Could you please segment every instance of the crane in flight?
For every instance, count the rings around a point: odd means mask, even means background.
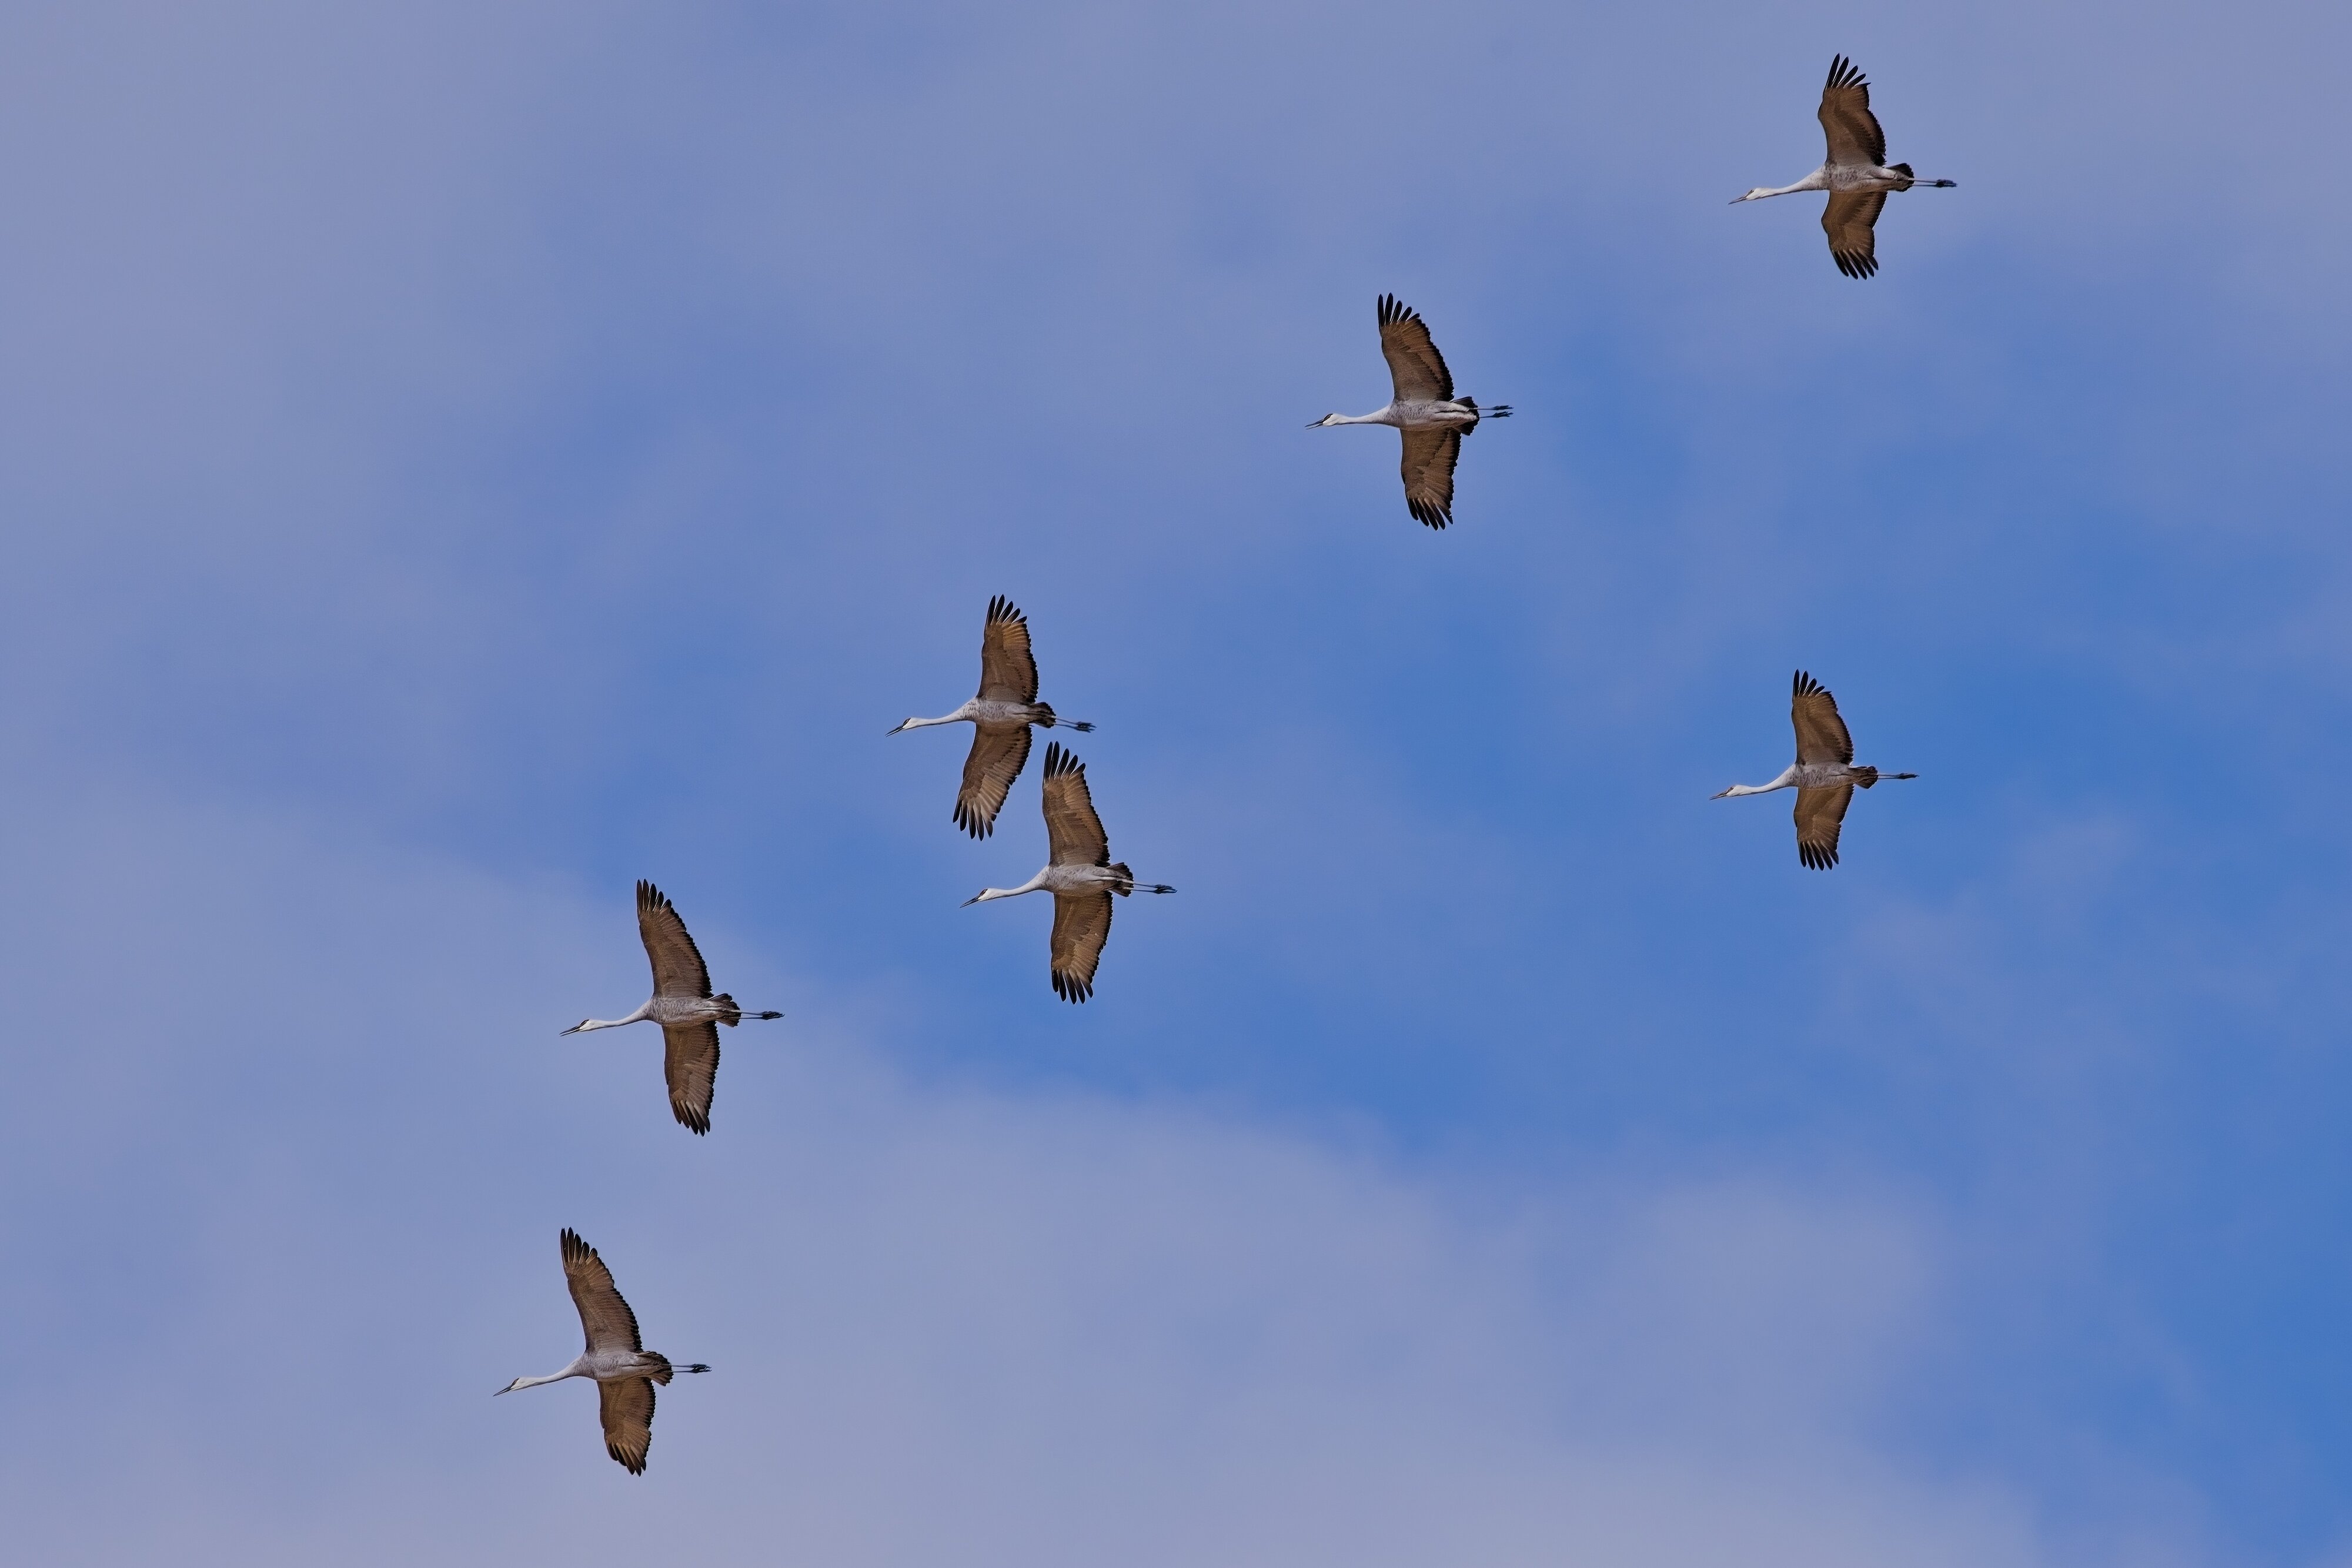
[[[1717,793],[1714,799],[1757,795],[1791,787],[1798,791],[1793,814],[1801,863],[1811,870],[1835,867],[1842,822],[1856,788],[1867,789],[1882,779],[1915,779],[1916,773],[1883,773],[1875,768],[1853,765],[1853,745],[1832,694],[1801,669],[1793,675],[1791,715],[1797,747],[1797,761],[1771,782],[1757,786],[1736,785]]]
[[[713,995],[706,964],[671,901],[648,881],[636,883],[636,907],[640,934],[651,964],[655,989],[650,999],[625,1018],[610,1020],[588,1019],[561,1032],[565,1035],[647,1021],[659,1023],[666,1038],[665,1073],[675,1119],[698,1135],[707,1134],[719,1053],[718,1025],[736,1026],[746,1016],[763,1020],[782,1018],[781,1011],[744,1012],[729,994]]]
[[[586,1342],[583,1354],[561,1370],[545,1376],[518,1376],[498,1395],[578,1377],[594,1379],[599,1389],[601,1422],[609,1456],[635,1476],[645,1471],[656,1405],[655,1384],[668,1385],[675,1373],[701,1374],[711,1370],[707,1364],[674,1365],[664,1354],[644,1350],[637,1322],[596,1250],[568,1227],[561,1232],[560,1248],[566,1282],[582,1322]]]
[[[1952,188],[1957,183],[1948,179],[1918,180],[1908,164],[1885,164],[1885,135],[1870,106],[1869,85],[1859,68],[1842,55],[1834,57],[1817,113],[1828,143],[1824,163],[1798,182],[1780,188],[1754,188],[1734,200],[1735,204],[1801,192],[1830,192],[1821,222],[1834,262],[1842,274],[1858,279],[1873,277],[1878,268],[1874,254],[1874,225],[1889,193],[1915,187]]]
[[[1050,706],[1037,701],[1039,680],[1025,616],[1008,598],[999,595],[991,600],[983,629],[981,683],[977,695],[951,713],[936,718],[910,716],[887,734],[969,721],[975,731],[964,769],[952,820],[976,839],[988,836],[1012,785],[1023,769],[1032,747],[1031,726],[1091,732],[1093,724],[1060,718]]]
[[[1422,318],[1392,296],[1382,295],[1377,308],[1381,350],[1392,376],[1392,399],[1387,406],[1360,417],[1330,413],[1307,428],[1353,424],[1386,424],[1399,428],[1402,439],[1401,471],[1409,513],[1428,527],[1442,530],[1451,523],[1454,472],[1463,437],[1474,431],[1482,418],[1508,418],[1513,409],[1499,403],[1482,412],[1473,398],[1454,396],[1453,379]]]
[[[1049,835],[1049,863],[1027,883],[1011,889],[985,888],[964,905],[1049,890],[1055,896],[1055,913],[1051,939],[1051,980],[1055,993],[1073,1004],[1087,1000],[1112,917],[1114,894],[1123,897],[1139,891],[1162,895],[1177,890],[1166,884],[1138,884],[1127,864],[1110,862],[1107,836],[1090,797],[1083,763],[1055,743],[1050,743],[1044,766],[1043,810]]]

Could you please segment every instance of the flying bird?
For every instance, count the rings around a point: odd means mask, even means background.
[[[1915,773],[1883,773],[1875,768],[1853,766],[1853,745],[1832,694],[1804,671],[1797,671],[1793,680],[1791,713],[1797,745],[1797,761],[1771,782],[1758,786],[1736,785],[1717,793],[1713,799],[1756,795],[1793,787],[1798,792],[1793,814],[1801,863],[1810,869],[1830,869],[1837,864],[1841,825],[1856,787],[1867,789],[1882,779],[1911,779]]]
[[[707,1134],[719,1049],[718,1024],[735,1025],[747,1016],[764,1020],[783,1017],[778,1010],[746,1014],[728,993],[713,996],[706,964],[673,904],[652,883],[641,880],[635,884],[639,930],[651,964],[655,992],[649,1000],[626,1017],[611,1020],[588,1019],[561,1032],[565,1035],[651,1020],[661,1025],[666,1039],[665,1074],[676,1120],[698,1134]]]
[[[1957,183],[1948,179],[1918,180],[1908,164],[1885,165],[1885,135],[1869,104],[1869,85],[1860,70],[1842,55],[1833,58],[1818,112],[1828,142],[1825,162],[1799,182],[1781,188],[1753,188],[1732,204],[1813,190],[1831,193],[1821,220],[1832,258],[1841,273],[1855,279],[1871,277],[1879,267],[1874,256],[1874,225],[1889,193],[1915,187],[1952,188]]]
[[[1402,439],[1401,471],[1409,513],[1435,530],[1451,524],[1454,471],[1463,437],[1474,431],[1482,418],[1505,418],[1513,413],[1509,405],[1496,405],[1482,412],[1474,399],[1454,396],[1453,379],[1422,318],[1391,295],[1382,295],[1377,308],[1381,350],[1392,377],[1392,399],[1387,406],[1360,417],[1330,413],[1307,428],[1351,424],[1387,424],[1400,429]]]
[[[1013,897],[1042,890],[1055,894],[1055,912],[1051,941],[1051,979],[1055,993],[1073,1004],[1087,1000],[1113,915],[1112,895],[1125,896],[1138,890],[1161,895],[1177,890],[1165,884],[1137,884],[1127,864],[1110,862],[1106,833],[1092,801],[1081,761],[1051,742],[1044,764],[1043,809],[1049,837],[1050,862],[1027,883],[1011,889],[985,888],[965,904]]]
[[[974,838],[988,837],[1011,786],[1024,767],[1032,744],[1030,727],[1062,727],[1090,733],[1093,724],[1059,718],[1050,706],[1037,701],[1039,680],[1025,617],[1007,598],[1000,595],[991,600],[983,630],[979,695],[951,713],[936,718],[910,717],[887,733],[963,722],[973,723],[975,730],[952,819]]]
[[[517,1377],[498,1395],[580,1376],[595,1380],[599,1390],[601,1421],[608,1454],[635,1476],[645,1471],[656,1403],[654,1385],[669,1385],[674,1373],[702,1374],[711,1370],[705,1363],[675,1367],[664,1354],[644,1350],[637,1322],[596,1250],[568,1227],[560,1235],[561,1254],[567,1284],[583,1327],[586,1343],[583,1353],[561,1370],[548,1375]]]

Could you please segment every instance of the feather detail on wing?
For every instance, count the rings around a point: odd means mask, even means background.
[[[1108,865],[1108,838],[1091,799],[1082,762],[1055,743],[1050,743],[1045,764],[1042,791],[1043,810],[1049,834],[1050,863],[1057,865]]]
[[[1832,695],[1806,672],[1797,671],[1793,681],[1791,714],[1797,746],[1797,762],[1801,766],[1851,765],[1854,749],[1848,730],[1837,709]]]
[[[1021,772],[1031,751],[1032,733],[1027,724],[1010,729],[977,726],[965,765],[954,814],[955,822],[975,838],[987,837],[1012,786]]]
[[[1450,402],[1454,394],[1451,375],[1423,319],[1392,296],[1382,295],[1378,307],[1381,350],[1391,372],[1393,397],[1396,402]]]
[[[640,880],[636,885],[637,911],[641,935],[652,967],[656,996],[708,998],[712,995],[707,967],[677,910],[652,883]]]
[[[1040,685],[1024,615],[1003,595],[992,599],[983,632],[981,682],[978,695],[983,701],[1034,703]]]
[[[583,1323],[588,1353],[620,1351],[641,1352],[643,1348],[636,1321],[596,1250],[568,1228],[561,1234],[561,1252],[568,1287]]]
[[[1874,226],[1888,194],[1883,191],[1832,192],[1826,204],[1821,220],[1833,260],[1841,273],[1852,278],[1869,278],[1879,268],[1874,257]]]
[[[650,1425],[655,1413],[656,1395],[652,1381],[639,1377],[599,1382],[600,1416],[609,1455],[635,1476],[644,1472],[650,1444]]]
[[[1460,453],[1462,432],[1458,427],[1430,427],[1402,430],[1401,474],[1410,513],[1423,524],[1441,531],[1450,524],[1455,465]]]
[[[1801,862],[1808,869],[1831,869],[1838,863],[1838,845],[1842,821],[1854,791],[1852,784],[1841,783],[1828,788],[1799,789],[1793,814]]]
[[[708,1134],[720,1048],[716,1020],[677,1025],[665,1025],[665,1076],[675,1119],[698,1135]]]
[[[1841,55],[1833,59],[1817,113],[1825,133],[1829,162],[1833,165],[1884,167],[1885,150],[1884,132],[1870,105],[1868,82],[1860,69]]]
[[[1076,1004],[1090,998],[1098,962],[1113,917],[1113,898],[1108,889],[1055,894],[1055,911],[1051,940],[1052,983],[1056,994]]]

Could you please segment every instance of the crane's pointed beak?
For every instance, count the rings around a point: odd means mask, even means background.
[[[900,733],[907,727],[907,724],[903,721],[886,733],[886,737]]]
[[[560,1032],[560,1036],[567,1036],[580,1032],[586,1028],[586,1019],[580,1024],[572,1026]]]
[[[968,907],[981,901],[984,895],[984,891],[982,894],[976,894],[963,902],[960,907]]]
[[[1711,800],[1718,800],[1729,797],[1732,792],[1732,788],[1728,787],[1710,797]]]

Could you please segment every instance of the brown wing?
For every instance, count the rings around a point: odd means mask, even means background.
[[[1793,813],[1801,862],[1809,869],[1831,869],[1838,863],[1838,845],[1842,821],[1853,796],[1853,785],[1842,783],[1829,788],[1799,789]]]
[[[1454,395],[1451,375],[1423,319],[1392,296],[1382,295],[1378,308],[1381,349],[1391,372],[1393,397],[1396,402],[1450,401]]]
[[[639,929],[652,966],[655,994],[660,996],[709,998],[712,994],[706,964],[671,902],[650,882],[641,881],[636,884]]]
[[[1049,743],[1042,785],[1043,810],[1049,834],[1050,863],[1057,865],[1108,865],[1108,838],[1093,805],[1081,762],[1056,743]]]
[[[983,631],[981,682],[978,696],[984,701],[1032,703],[1036,699],[1039,683],[1024,615],[1006,598],[1000,595],[992,600]]]
[[[1845,725],[1838,712],[1832,695],[1804,671],[1797,671],[1793,679],[1791,713],[1797,745],[1797,761],[1801,766],[1851,765],[1854,749]]]
[[[663,1026],[666,1043],[665,1075],[676,1120],[698,1134],[707,1134],[720,1051],[717,1022]]]
[[[1031,728],[1024,724],[1014,730],[977,727],[964,768],[954,815],[955,822],[975,838],[987,837],[1013,784],[1024,766],[1032,747]]]
[[[641,1352],[643,1348],[636,1321],[597,1252],[572,1229],[562,1231],[561,1250],[568,1287],[583,1322],[588,1353],[616,1351]]]
[[[600,1416],[609,1455],[634,1475],[644,1473],[650,1443],[650,1427],[656,1403],[653,1383],[644,1377],[599,1382]]]
[[[1884,131],[1870,107],[1868,84],[1862,72],[1842,55],[1833,58],[1817,114],[1825,132],[1829,162],[1835,165],[1884,167],[1885,153]]]
[[[1832,258],[1841,273],[1852,278],[1868,278],[1879,268],[1874,257],[1874,225],[1885,204],[1887,193],[1883,191],[1832,193],[1822,213],[1822,223]]]
[[[1410,514],[1429,527],[1442,530],[1450,524],[1454,470],[1461,444],[1461,431],[1457,428],[1426,428],[1402,430],[1401,471]]]
[[[1055,912],[1051,941],[1052,981],[1055,993],[1072,1003],[1083,1002],[1091,995],[1093,981],[1112,920],[1112,894],[1105,890],[1055,895]]]

